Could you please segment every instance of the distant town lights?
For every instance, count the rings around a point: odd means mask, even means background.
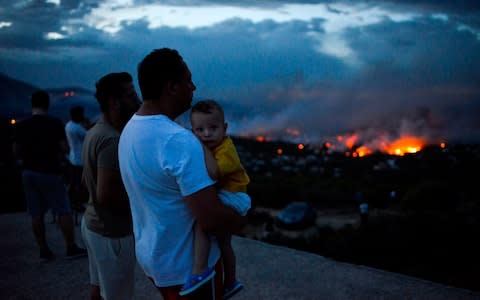
[[[297,145],[298,150],[303,150],[305,148],[304,144],[301,143]]]
[[[12,125],[15,125],[16,123],[17,122],[15,118],[12,118],[10,121],[11,126]]]

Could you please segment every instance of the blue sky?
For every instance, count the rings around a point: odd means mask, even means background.
[[[135,78],[137,63],[153,49],[163,47],[177,48],[191,69],[197,88],[195,98],[215,98],[224,104],[232,134],[263,134],[273,137],[286,137],[293,141],[316,142],[345,134],[358,133],[363,143],[374,145],[379,135],[393,139],[406,135],[419,136],[431,142],[446,141],[480,141],[480,3],[476,1],[272,1],[152,1],[118,0],[110,1],[50,0],[46,1],[2,0],[0,6],[0,72],[43,88],[79,86],[93,90],[95,81],[108,72],[129,71]]]

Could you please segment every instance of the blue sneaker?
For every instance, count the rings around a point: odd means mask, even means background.
[[[212,268],[207,268],[205,271],[200,274],[196,275],[191,274],[187,281],[184,285],[179,293],[180,297],[188,294],[194,291],[210,280],[210,279],[214,277],[215,273],[214,269]]]
[[[224,290],[223,298],[224,300],[228,299],[232,297],[243,289],[244,286],[238,281],[235,281],[233,284],[228,287],[227,286]]]

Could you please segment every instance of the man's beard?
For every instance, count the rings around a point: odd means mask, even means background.
[[[139,106],[135,109],[130,109],[126,106],[121,106],[121,116],[122,124],[125,125],[131,118],[135,113],[138,110]]]

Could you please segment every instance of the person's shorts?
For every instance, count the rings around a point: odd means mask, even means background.
[[[105,237],[87,228],[84,217],[82,219],[81,230],[83,240],[87,248],[88,254],[90,281],[91,285],[99,286],[102,298],[106,300],[115,299],[113,300],[133,299],[135,281],[134,276],[136,263],[134,239],[133,234],[125,237],[115,238]]]
[[[222,203],[234,209],[238,213],[243,216],[245,216],[251,207],[251,200],[248,194],[241,192],[233,192],[227,191],[221,188],[218,192],[218,196]]]
[[[36,172],[28,170],[24,170],[22,176],[24,191],[29,214],[33,217],[37,217],[41,216],[50,208],[54,214],[60,215],[66,215],[71,213],[70,205],[64,181],[62,175],[44,173]]]

